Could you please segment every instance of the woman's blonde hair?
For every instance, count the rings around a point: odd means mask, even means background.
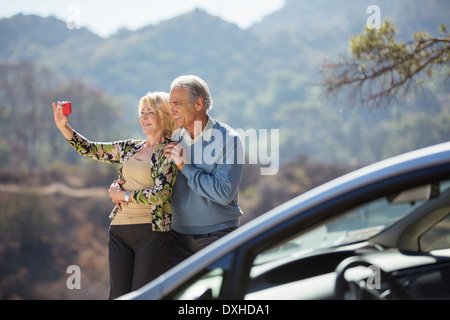
[[[161,126],[163,130],[163,135],[166,140],[170,140],[172,134],[176,127],[172,114],[170,113],[169,94],[165,92],[148,92],[145,96],[141,98],[139,103],[138,114],[140,115],[143,107],[147,103],[150,109],[157,113],[161,121]]]

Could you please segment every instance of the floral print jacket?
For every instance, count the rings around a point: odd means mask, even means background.
[[[149,178],[153,185],[151,189],[138,190],[134,191],[130,195],[136,203],[150,205],[149,212],[152,216],[152,227],[153,231],[169,231],[172,218],[171,214],[170,201],[174,185],[176,180],[177,170],[175,163],[163,155],[163,151],[166,143],[156,147],[152,156],[151,167],[151,175]],[[116,164],[120,164],[119,173],[119,178],[123,180],[122,168],[126,161],[143,148],[145,140],[137,140],[131,139],[107,143],[99,142],[91,142],[75,131],[72,138],[69,142],[72,147],[80,154],[99,161]],[[114,219],[119,210],[116,206],[111,213],[109,218]]]

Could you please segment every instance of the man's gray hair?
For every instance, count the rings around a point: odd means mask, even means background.
[[[191,99],[191,103],[193,104],[197,98],[204,98],[204,105],[207,112],[212,108],[213,101],[210,95],[209,87],[204,80],[197,76],[193,75],[184,75],[180,76],[173,81],[170,88],[171,90],[175,88],[185,88],[189,91]]]

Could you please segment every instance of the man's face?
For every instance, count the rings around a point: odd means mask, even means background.
[[[177,128],[184,127],[189,130],[194,127],[194,121],[198,119],[198,112],[195,107],[195,105],[191,103],[188,89],[184,88],[175,88],[171,90],[170,95],[169,101],[171,106],[171,113],[174,117]]]

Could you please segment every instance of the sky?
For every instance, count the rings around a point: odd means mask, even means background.
[[[166,20],[191,11],[198,7],[211,14],[233,23],[244,29],[259,21],[265,16],[281,8],[285,0],[123,0],[117,1],[93,0],[0,0],[0,18],[8,18],[20,13],[25,14],[34,14],[45,17],[54,16],[63,21],[70,21],[72,25],[87,29],[103,37],[107,37],[123,27],[133,30],[150,24],[154,25],[162,20]]]

